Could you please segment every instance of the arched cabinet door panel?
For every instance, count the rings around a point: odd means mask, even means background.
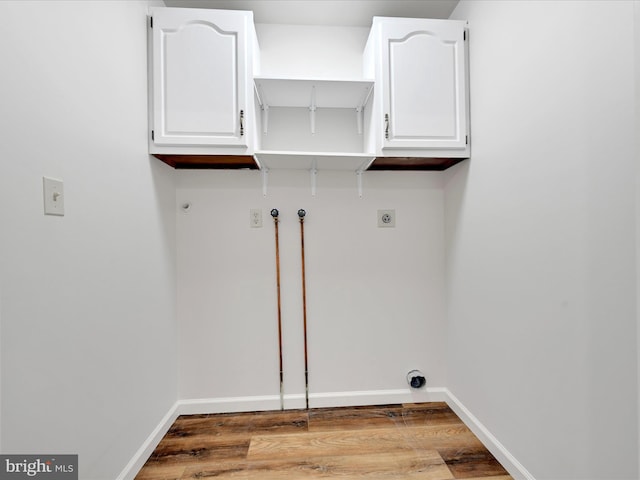
[[[378,132],[380,132],[378,146],[382,151],[395,149],[434,150],[441,152],[462,152],[468,149],[468,116],[466,42],[465,21],[375,17],[370,40],[377,48],[373,48],[376,67],[376,86],[379,90]]]
[[[158,8],[154,10],[152,21],[153,97],[153,140],[156,145],[175,145],[247,147],[249,138],[247,112],[250,79],[248,48],[248,31],[253,21],[251,12],[197,9]]]

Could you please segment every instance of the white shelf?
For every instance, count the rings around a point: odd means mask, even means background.
[[[319,108],[351,108],[355,109],[363,107],[367,102],[371,94],[374,84],[374,80],[339,80],[317,79],[301,79],[262,77],[254,77],[254,83],[260,105],[272,107],[309,107],[313,106]]]
[[[320,170],[332,170],[351,171],[356,172],[366,170],[375,158],[373,154],[346,153],[306,152],[280,151],[260,151],[255,153],[255,157],[259,164],[261,169],[269,169]]]
[[[258,150],[254,155],[261,169],[265,170],[278,169],[307,170],[314,172],[318,170],[334,170],[360,172],[366,169],[376,157],[369,153],[361,153],[364,108],[372,97],[374,81],[370,80],[348,80],[254,77],[254,84],[258,102],[261,107],[261,129],[263,150]]]

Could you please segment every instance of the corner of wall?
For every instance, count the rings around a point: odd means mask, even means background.
[[[168,431],[179,415],[178,410],[178,403],[176,402],[162,419],[143,443],[119,475],[116,480],[133,480],[144,465],[164,436]]]
[[[448,390],[445,392],[447,404],[480,440],[485,446],[515,480],[536,480],[533,476],[480,421],[462,403],[455,395]]]

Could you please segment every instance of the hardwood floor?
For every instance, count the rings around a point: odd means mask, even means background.
[[[137,476],[136,480],[220,479],[297,480],[324,478],[388,480],[393,479],[413,479],[434,480],[457,479],[513,480],[506,471],[445,403],[418,404],[336,408],[267,412],[181,416],[175,422]]]

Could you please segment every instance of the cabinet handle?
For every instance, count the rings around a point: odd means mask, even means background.
[[[242,110],[240,110],[240,136],[243,136],[244,134],[244,111]]]
[[[389,115],[387,114],[385,114],[385,137],[388,141],[389,137]]]

